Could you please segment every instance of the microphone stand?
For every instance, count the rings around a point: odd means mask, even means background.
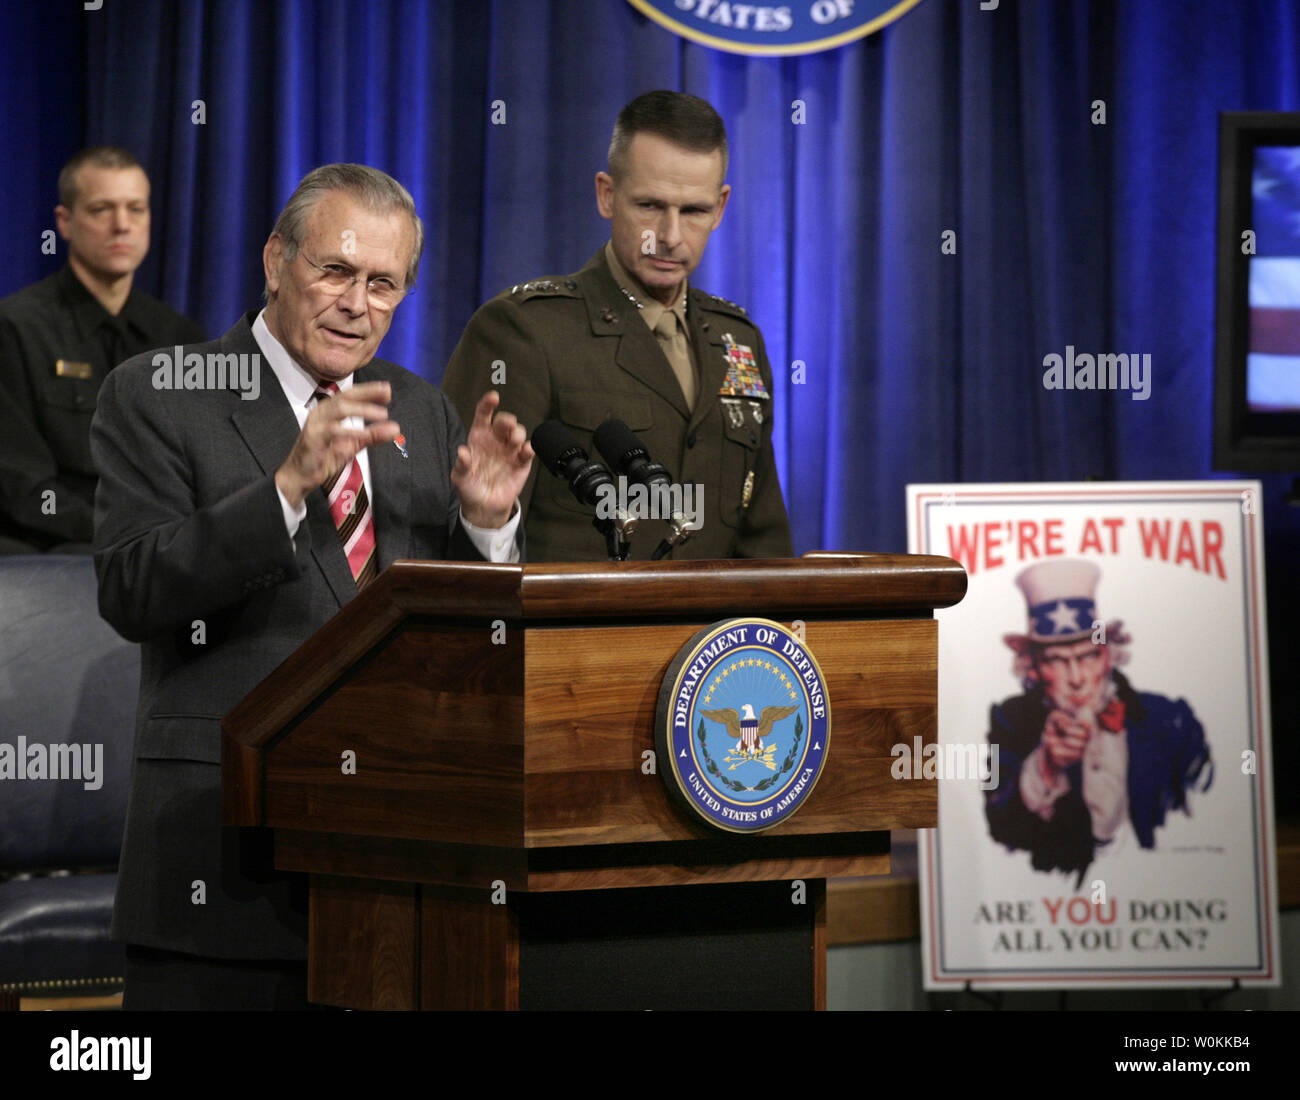
[[[604,536],[609,561],[625,561],[630,551],[631,538],[637,527],[638,520],[620,508],[613,518],[602,517],[598,515],[592,519],[592,526]]]

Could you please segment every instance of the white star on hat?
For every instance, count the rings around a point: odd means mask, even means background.
[[[1064,602],[1058,602],[1055,608],[1046,614],[1052,622],[1056,633],[1064,634],[1080,630],[1078,623],[1077,610],[1069,608]]]

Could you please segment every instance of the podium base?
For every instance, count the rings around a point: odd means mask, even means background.
[[[785,881],[517,895],[520,935],[520,1008],[528,1010],[808,1010],[816,1007],[814,941],[818,898],[824,894],[824,880],[810,880],[800,889]]]
[[[313,875],[308,997],[313,1002],[357,1009],[696,1010],[825,1009],[825,879],[582,891],[511,892],[503,904],[493,904],[489,891],[399,884]]]

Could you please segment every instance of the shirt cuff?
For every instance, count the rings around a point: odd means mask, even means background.
[[[1044,820],[1050,820],[1053,815],[1056,801],[1070,790],[1069,780],[1063,773],[1059,774],[1054,784],[1049,784],[1043,774],[1041,762],[1044,750],[1041,745],[1031,752],[1020,768],[1019,787],[1021,799],[1025,806]]]
[[[291,541],[295,538],[298,529],[307,512],[305,500],[295,509],[289,503],[277,483],[276,490],[281,506],[286,528]]]
[[[519,557],[516,535],[521,514],[517,501],[513,507],[512,515],[502,527],[497,529],[481,528],[469,522],[461,511],[459,518],[468,538],[474,546],[486,560],[496,563],[518,563]]]

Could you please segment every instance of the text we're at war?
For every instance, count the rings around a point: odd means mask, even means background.
[[[1137,550],[1143,558],[1189,568],[1226,580],[1223,557],[1224,535],[1222,523],[1214,520],[1175,520],[1168,518],[1138,518],[1132,526],[1125,517],[1088,517],[1076,537],[1067,528],[1065,519],[1022,519],[947,525],[948,555],[962,564],[972,574],[1043,558],[1085,555],[1117,555]]]

